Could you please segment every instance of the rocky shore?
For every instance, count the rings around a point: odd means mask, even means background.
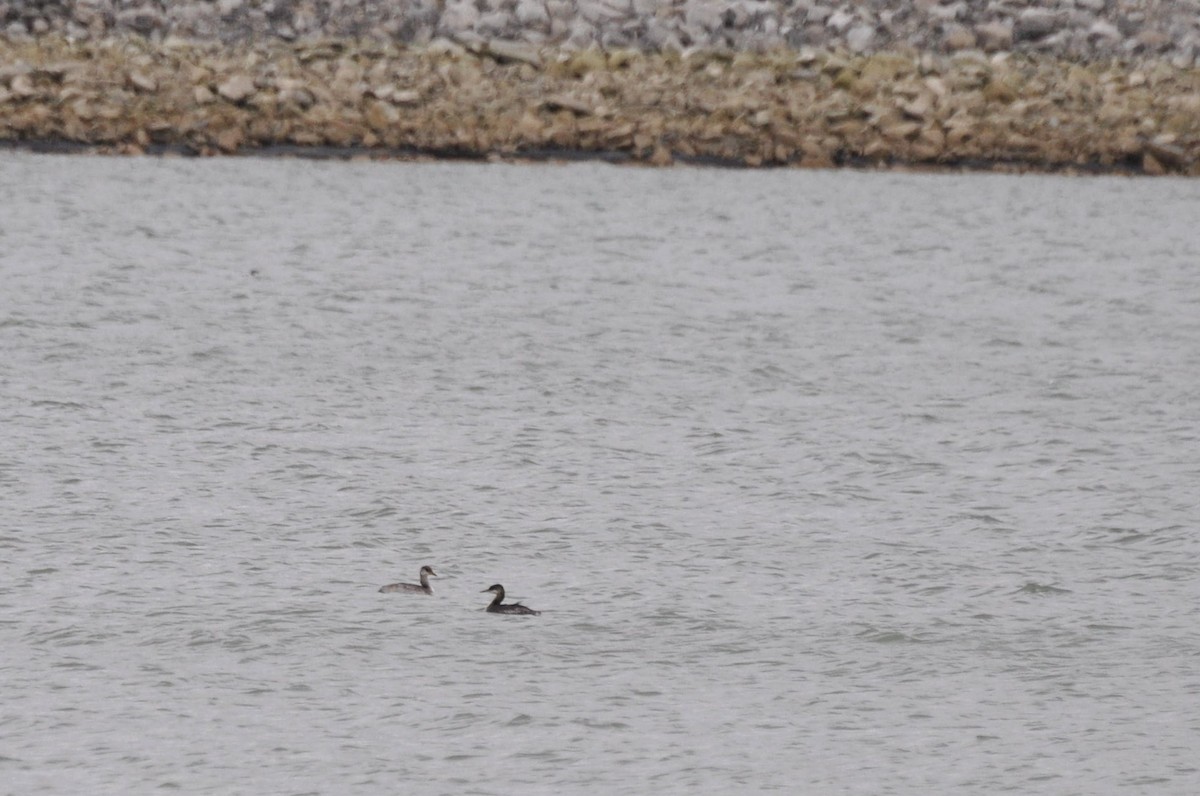
[[[467,46],[498,39],[573,50],[592,48],[682,52],[692,48],[759,52],[806,47],[864,54],[899,48],[924,52],[953,52],[978,48],[987,52],[1012,51],[1075,60],[1161,58],[1178,67],[1194,66],[1200,51],[1200,0],[799,0],[190,0],[0,0],[0,34],[12,38],[52,34],[78,41],[122,34],[158,39],[173,37],[231,42],[317,38],[368,38],[422,46],[441,36]]]
[[[160,3],[117,0],[0,1],[0,142],[23,146],[207,154],[259,151],[493,158],[592,156],[657,164],[681,161],[747,165],[855,165],[1131,172],[1200,175],[1200,1],[1076,0],[1053,6],[997,1],[818,3],[801,0],[686,0],[453,0],[403,3],[362,0]]]

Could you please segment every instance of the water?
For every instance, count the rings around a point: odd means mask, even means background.
[[[1200,289],[1197,181],[473,165],[52,157],[0,154],[0,418],[6,442],[0,454],[0,788],[15,794],[71,792],[544,794],[640,792],[1191,794],[1200,789],[1200,540]],[[483,614],[494,581],[544,614],[529,619]],[[439,570],[434,597],[377,594],[380,584],[414,579],[422,563]]]

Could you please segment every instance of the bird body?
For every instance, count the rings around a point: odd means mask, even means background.
[[[504,604],[505,591],[502,585],[495,584],[482,592],[490,592],[495,595],[493,601],[487,606],[486,612],[519,615],[540,615],[541,612],[530,608],[519,603]]]
[[[386,585],[377,590],[381,593],[401,592],[412,593],[423,593],[429,595],[433,594],[432,588],[429,584],[428,579],[430,576],[437,577],[437,573],[429,566],[423,566],[419,573],[420,584],[400,583],[395,583]]]

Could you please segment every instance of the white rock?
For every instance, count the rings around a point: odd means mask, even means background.
[[[515,18],[504,10],[482,14],[477,21],[474,29],[485,36],[492,37],[506,37],[513,33]]]
[[[454,32],[462,32],[473,30],[480,17],[480,13],[473,2],[469,0],[457,0],[453,2],[448,2],[444,8],[438,23],[439,29]]]
[[[828,28],[839,34],[845,32],[854,21],[854,16],[840,9],[835,12],[826,20],[825,25]]]
[[[281,104],[288,105],[293,105],[302,109],[306,109],[312,106],[316,101],[314,95],[305,87],[301,86],[294,88],[285,88],[280,90],[278,97]],[[293,81],[299,84],[300,81]]]
[[[433,56],[442,57],[459,58],[465,55],[466,51],[462,46],[457,43],[445,38],[433,38],[426,47],[426,52]]]
[[[863,53],[869,48],[875,37],[875,32],[873,27],[868,25],[858,25],[851,29],[846,35],[846,43],[849,49],[855,53]]]
[[[580,16],[587,21],[599,25],[609,24],[619,20],[629,19],[632,15],[632,8],[628,2],[623,3],[617,0],[578,0],[577,6]]]
[[[1122,38],[1119,29],[1114,25],[1104,20],[1097,20],[1088,28],[1088,34],[1090,37],[1104,39],[1111,41],[1118,41]]]
[[[774,15],[776,11],[776,7],[774,3],[763,0],[737,0],[730,8],[733,14],[734,27],[744,30],[748,28],[755,27],[763,20]]]
[[[560,20],[568,23],[574,17],[574,5],[568,0],[547,0],[546,4],[546,8],[552,20]]]
[[[503,61],[526,63],[539,68],[542,64],[542,59],[538,48],[522,42],[498,39],[488,42],[487,51],[496,58]]]
[[[721,3],[710,0],[687,0],[684,6],[684,22],[686,26],[710,32],[719,28],[723,25],[722,14],[723,8]]]
[[[37,92],[33,84],[32,80],[28,74],[20,74],[12,78],[9,87],[13,96],[20,98],[26,98],[34,96]]]
[[[580,17],[570,23],[568,30],[565,46],[571,49],[584,49],[595,44],[597,40],[596,28]]]
[[[981,23],[975,27],[975,33],[981,45],[986,50],[1002,50],[1011,47],[1013,40],[1013,32],[1011,24],[1000,22]]]
[[[129,29],[145,34],[165,27],[166,17],[155,8],[147,7],[122,9],[115,14],[115,23],[118,28]]]
[[[805,15],[805,22],[812,24],[824,24],[834,12],[829,7],[821,5],[814,5],[808,9]]]
[[[229,102],[240,103],[244,101],[255,93],[256,89],[253,82],[248,76],[239,74],[231,77],[218,86],[218,94]]]
[[[78,0],[73,5],[72,18],[81,25],[88,27],[95,23],[103,27],[103,16],[105,12],[102,0]]]
[[[545,3],[541,0],[519,0],[515,10],[515,14],[518,21],[523,27],[548,28],[550,21],[550,16]]]
[[[978,43],[976,33],[957,23],[951,23],[942,26],[942,44],[947,50],[958,51],[975,47]]]
[[[659,51],[668,51],[681,52],[683,47],[676,28],[671,24],[656,17],[653,17],[647,20],[644,39],[649,46]]]
[[[156,81],[153,77],[134,69],[128,76],[129,83],[137,90],[148,93],[152,93],[156,91],[158,86]]]
[[[935,5],[929,8],[926,13],[935,19],[946,22],[959,20],[967,17],[967,8],[964,2],[958,2],[947,5]]]

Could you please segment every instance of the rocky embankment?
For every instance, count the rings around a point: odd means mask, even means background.
[[[1163,58],[1180,67],[1194,65],[1200,52],[1200,0],[805,0],[190,0],[0,0],[0,32],[10,38],[53,34],[79,41],[129,33],[157,40],[169,36],[226,42],[323,38],[371,38],[420,45],[442,36],[468,46],[496,39],[576,50],[592,47],[660,52],[695,48],[758,52],[806,47],[862,54],[898,48],[928,52],[950,52],[973,49],[1035,53],[1064,59]]]
[[[0,0],[0,140],[28,146],[78,146],[128,152],[171,150],[206,154],[301,148],[317,152],[486,157],[599,156],[661,164],[682,160],[748,165],[883,165],[1200,174],[1200,1],[1079,0],[1035,6],[1001,0],[941,2],[879,0],[850,4],[763,0],[455,0],[399,3],[358,0],[169,3],[104,0],[30,2]]]

